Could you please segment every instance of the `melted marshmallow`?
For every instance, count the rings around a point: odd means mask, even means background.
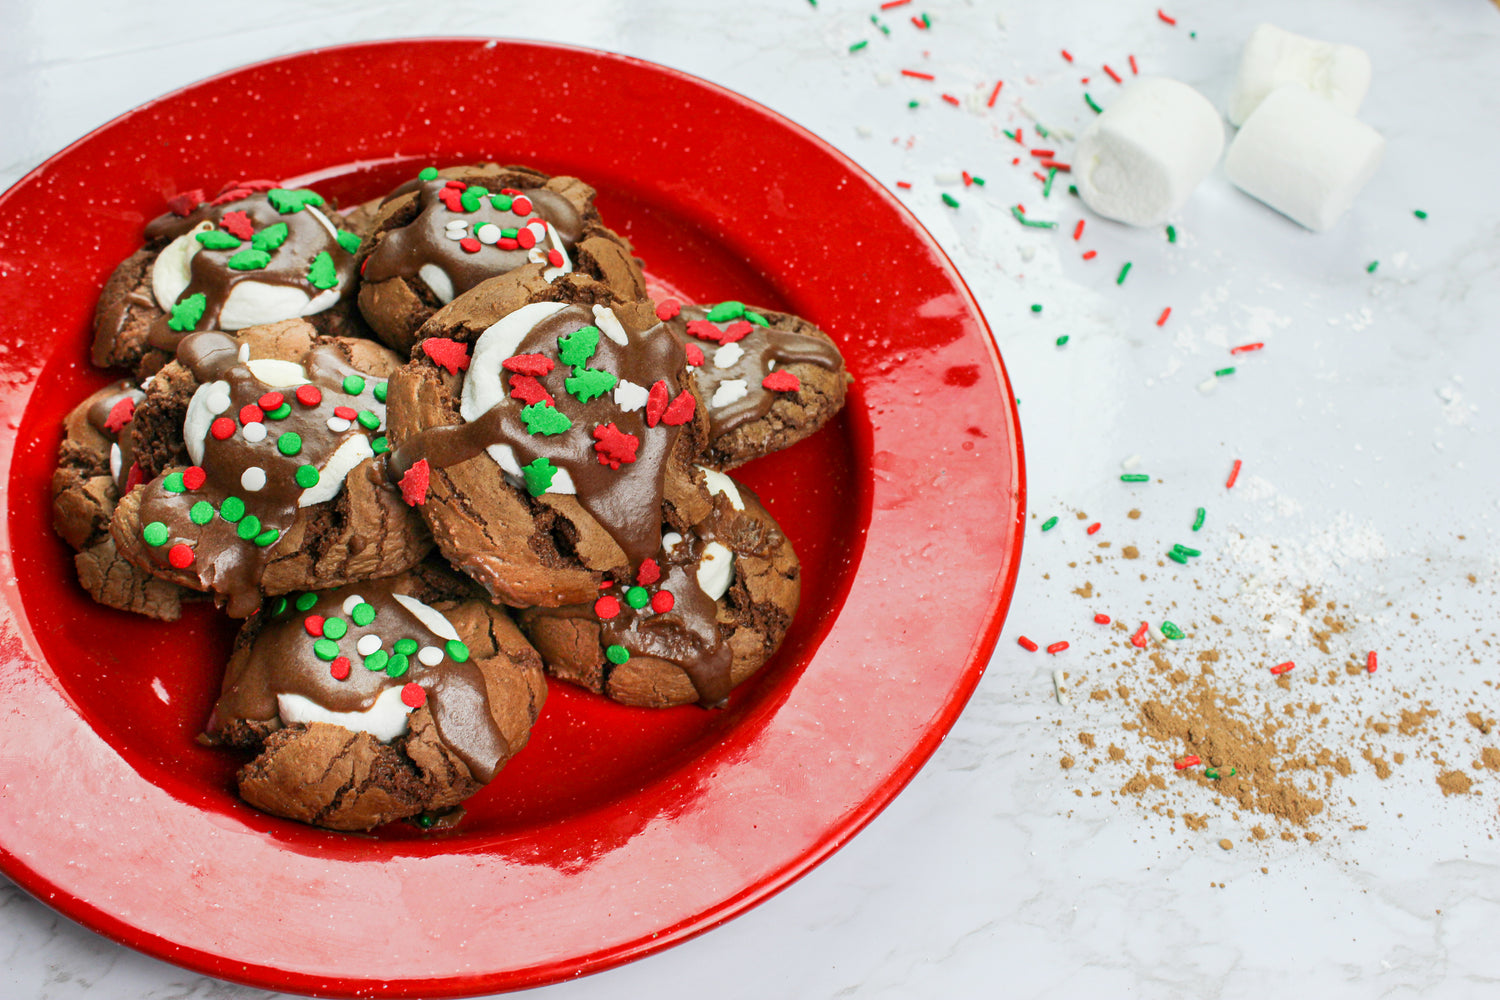
[[[707,596],[716,601],[720,599],[728,590],[733,578],[733,567],[734,557],[732,551],[717,541],[707,543],[700,559],[696,577],[699,586]]]
[[[700,466],[701,470],[704,474],[706,487],[711,495],[725,495],[729,500],[733,508],[737,511],[744,511],[744,504],[737,485],[733,479],[724,473]]]
[[[196,238],[197,233],[213,228],[212,223],[205,221],[171,242],[159,253],[152,267],[151,281],[153,295],[161,309],[168,312],[191,283],[191,260],[203,247]]]
[[[374,457],[374,452],[367,435],[357,434],[345,440],[319,471],[319,481],[313,486],[304,490],[298,500],[298,507],[307,507],[333,499],[341,491],[350,472],[366,459]]]
[[[452,281],[446,271],[434,264],[427,263],[418,268],[417,276],[424,281],[440,302],[446,304],[452,301],[455,296],[455,289]]]
[[[389,743],[404,733],[408,725],[408,716],[412,709],[401,700],[401,686],[394,686],[382,691],[371,708],[361,711],[339,712],[329,710],[298,694],[287,693],[277,694],[278,712],[285,725],[321,722],[339,726],[355,732],[366,732],[382,742]]]

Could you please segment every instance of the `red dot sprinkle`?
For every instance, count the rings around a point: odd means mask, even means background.
[[[467,188],[467,183],[459,180],[451,179],[446,181],[445,185],[445,189],[453,189],[461,192]]]
[[[234,435],[236,427],[234,421],[226,417],[219,417],[214,420],[210,427],[210,432],[213,437],[218,440],[226,440]]]
[[[261,396],[257,402],[261,409],[265,411],[273,411],[282,406],[285,401],[284,395],[280,392],[272,391]]]
[[[515,196],[512,202],[511,211],[515,214],[524,216],[530,213],[533,209],[533,205],[530,199],[524,196]]]
[[[351,670],[351,661],[346,656],[337,656],[330,664],[330,674],[334,679],[342,681],[349,677]]]
[[[183,481],[186,488],[191,491],[201,488],[204,484],[206,480],[206,473],[204,469],[198,466],[190,466],[183,472]]]
[[[178,543],[169,550],[168,559],[171,566],[178,569],[185,569],[193,564],[194,558],[194,551],[190,546],[184,543]]]
[[[1367,662],[1367,672],[1372,673],[1376,672],[1378,667],[1377,652],[1372,650],[1368,653]]]
[[[264,422],[264,413],[261,408],[253,404],[248,404],[239,410],[239,419],[242,424],[247,424],[260,422]]]
[[[1288,661],[1269,668],[1272,675],[1279,675],[1287,673],[1295,667],[1294,661]]]
[[[606,595],[595,601],[594,610],[597,617],[606,620],[616,617],[620,611],[619,601],[611,595]]]
[[[651,606],[654,612],[661,614],[671,611],[675,604],[675,599],[672,593],[665,591],[659,591],[651,598]]]
[[[564,266],[565,261],[561,251],[554,248],[548,251],[548,262],[554,267],[560,267]]]
[[[427,697],[424,689],[416,683],[409,683],[403,686],[401,693],[401,699],[404,704],[414,709],[424,705]]]
[[[528,228],[522,228],[518,232],[515,238],[518,246],[523,249],[530,249],[536,245],[536,237],[534,232]]]
[[[295,395],[300,404],[309,407],[314,407],[320,404],[322,400],[322,391],[311,383],[297,388]]]
[[[1181,770],[1201,764],[1201,758],[1196,755],[1189,755],[1174,762],[1174,766],[1177,770]]]
[[[316,637],[322,637],[325,619],[322,615],[310,615],[304,619],[304,626],[309,635]]]
[[[674,318],[680,313],[681,309],[680,303],[674,299],[667,299],[657,305],[656,312],[658,319],[665,322]]]
[[[496,243],[497,248],[506,251],[512,251],[518,249],[520,245],[516,239],[508,237],[501,237]]]
[[[343,406],[339,406],[334,409],[334,416],[346,420],[353,420],[357,418],[357,411],[351,407]]]
[[[459,241],[459,247],[468,253],[477,253],[482,248],[482,244],[477,238],[471,237],[465,237]]]

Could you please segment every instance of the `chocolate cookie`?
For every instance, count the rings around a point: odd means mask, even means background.
[[[696,702],[710,707],[722,705],[733,688],[769,660],[783,639],[800,597],[799,564],[788,540],[751,491],[721,473],[708,472],[707,479],[715,500],[708,515],[684,531],[665,534],[659,555],[641,566],[633,586],[609,586],[592,602],[551,609],[540,608],[521,611],[518,620],[552,674],[631,706],[662,707]]]
[[[400,362],[390,351],[369,340],[319,337],[305,320],[292,320],[231,335],[209,331],[183,338],[176,359],[153,378],[132,434],[136,462],[150,479],[121,500],[111,520],[111,534],[122,556],[145,571],[178,585],[212,593],[233,617],[246,617],[260,606],[262,595],[336,586],[349,581],[401,572],[420,561],[430,548],[429,534],[388,481],[386,470],[385,381]]]
[[[258,755],[237,774],[240,794],[250,804],[269,813],[336,830],[363,830],[404,818],[451,810],[487,783],[525,743],[547,694],[540,659],[503,611],[488,602],[470,582],[426,564],[398,577],[363,581],[331,591],[309,592],[273,599],[241,629],[205,736],[210,741],[253,751]]]
[[[629,300],[644,296],[644,277],[625,240],[605,227],[593,205],[594,189],[574,177],[552,177],[526,167],[486,164],[439,169],[429,168],[391,193],[376,214],[371,235],[359,250],[360,277],[359,307],[367,322],[384,341],[405,354],[415,342],[418,329],[440,308],[485,281],[506,275],[550,281],[572,272],[587,274],[607,284],[619,297]]]
[[[702,474],[691,465],[706,439],[707,421],[693,388],[682,344],[656,322],[649,302],[615,303],[597,281],[574,283],[597,294],[592,304],[534,301],[517,306],[503,295],[484,300],[503,305],[481,321],[463,299],[454,302],[469,330],[485,321],[471,351],[455,338],[424,339],[415,359],[392,377],[390,397],[394,466],[410,501],[419,505],[443,554],[503,603],[519,607],[567,605],[588,599],[605,578],[631,579],[642,562],[658,553],[663,525],[682,531],[703,517],[709,505]]]
[[[789,446],[819,430],[842,408],[850,379],[838,349],[827,335],[807,321],[791,314],[746,307],[742,302],[728,301],[711,306],[683,305],[668,299],[656,311],[673,333],[683,340],[711,421],[709,448],[703,457],[704,464],[725,470]]]
[[[190,332],[213,329],[232,331],[296,317],[310,317],[321,334],[358,335],[363,332],[353,315],[354,255],[362,234],[353,230],[315,192],[305,189],[287,190],[270,181],[233,182],[208,201],[200,190],[171,198],[169,212],[152,221],[145,230],[146,246],[121,264],[106,283],[96,310],[92,357],[95,365],[132,367],[140,375],[150,374],[170,359],[178,342]]]
[[[74,559],[79,581],[98,603],[165,621],[178,619],[184,590],[142,571],[120,557],[108,528],[120,496],[140,481],[130,439],[134,413],[146,394],[132,381],[120,381],[93,393],[64,418],[64,436],[52,482],[54,529],[76,552]]]

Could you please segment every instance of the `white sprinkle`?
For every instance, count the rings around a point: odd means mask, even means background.
[[[357,652],[362,656],[367,657],[382,648],[383,644],[382,637],[374,633],[367,633],[361,636],[356,645]]]
[[[745,353],[738,343],[731,342],[717,349],[713,357],[713,363],[716,368],[725,369],[733,367]]]
[[[547,237],[546,224],[539,220],[534,220],[525,227],[532,232],[539,244]]]
[[[481,243],[491,245],[496,244],[501,236],[501,228],[491,223],[487,223],[480,226],[477,230],[475,234]]]
[[[453,229],[465,229],[469,224],[467,220],[463,219],[455,219],[447,221],[445,228],[452,230]]]
[[[870,126],[861,124],[856,126],[856,131],[859,136],[867,138],[874,134]]]
[[[445,230],[444,235],[447,239],[454,241],[459,241],[467,237],[467,230],[450,228]]]
[[[352,425],[351,421],[343,418],[336,417],[332,417],[327,420],[327,426],[329,430],[335,433],[341,433],[349,429]]]
[[[1212,375],[1197,385],[1197,390],[1201,393],[1207,394],[1215,389],[1218,383],[1217,377]]]
[[[1069,704],[1069,700],[1064,672],[1062,668],[1057,668],[1052,671],[1052,678],[1054,686],[1056,699],[1059,704],[1065,705]]]
[[[262,468],[251,466],[242,474],[241,483],[242,488],[250,492],[257,492],[266,486],[266,473]]]
[[[632,412],[643,407],[648,400],[650,390],[624,379],[620,379],[613,391],[613,398],[616,405],[626,412]]]
[[[746,380],[740,379],[727,380],[719,385],[715,391],[710,403],[712,407],[717,408],[729,405],[743,398],[748,392],[748,386]]]
[[[1121,468],[1126,471],[1131,470],[1139,466],[1142,460],[1140,454],[1133,454],[1121,462]]]
[[[244,439],[251,443],[258,443],[264,440],[268,433],[266,426],[263,422],[255,422],[244,425],[242,432]]]
[[[428,645],[421,648],[417,654],[417,659],[423,664],[430,667],[438,665],[444,657],[444,651],[437,647]]]
[[[361,595],[356,594],[348,596],[341,606],[345,615],[352,615],[354,608],[365,602]]]
[[[1149,634],[1158,644],[1165,644],[1167,640],[1164,634],[1154,624],[1147,627]]]

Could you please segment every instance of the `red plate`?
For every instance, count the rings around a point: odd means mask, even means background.
[[[764,899],[819,863],[869,821],[928,759],[972,693],[992,650],[1016,580],[1024,497],[1017,413],[982,314],[951,264],[908,212],[860,169],[817,138],[747,99],[679,73],[620,56],[531,43],[431,40],[353,45],[282,58],[204,81],[125,115],[64,150],[0,197],[0,307],[8,332],[0,349],[0,552],[13,563],[0,576],[0,869],[34,895],[105,936],[203,973],[274,990],[444,997],[537,985],[628,961],[698,934]],[[232,794],[233,756],[195,745],[234,627],[206,607],[167,627],[95,606],[75,584],[68,550],[49,530],[49,486],[64,412],[107,377],[85,365],[92,306],[104,277],[138,246],[142,226],[174,192],[262,175],[313,185],[347,203],[377,195],[425,166],[489,157],[586,177],[597,186],[604,218],[631,238],[658,283],[703,301],[734,297],[807,315],[838,339],[857,381],[845,414],[824,433],[743,471],[791,535],[804,564],[804,605],[780,655],[719,712],[628,710],[556,685],[529,748],[478,797],[458,831],[429,837],[401,825],[368,837],[331,834],[257,814]]]

